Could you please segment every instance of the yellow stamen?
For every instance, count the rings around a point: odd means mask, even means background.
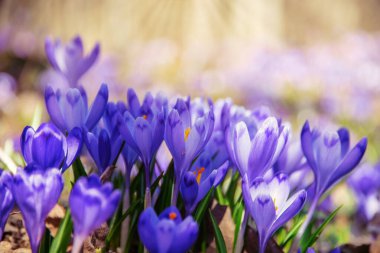
[[[187,141],[191,130],[190,127],[187,127],[184,132],[184,137],[185,141]]]
[[[146,120],[148,117],[145,113],[142,117]]]
[[[169,212],[169,219],[173,220],[177,218],[177,214],[175,212],[171,212],[170,214]]]
[[[273,201],[275,208],[276,213],[278,210],[278,206],[276,204],[276,198],[273,198]]]
[[[195,176],[196,174],[196,180],[199,185],[201,179],[202,173],[206,170],[204,169],[206,168],[202,167],[193,172],[194,174]]]

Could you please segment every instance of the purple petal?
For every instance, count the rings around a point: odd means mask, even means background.
[[[46,107],[50,117],[53,122],[61,131],[65,131],[66,129],[66,124],[63,118],[61,110],[59,105],[58,102],[56,94],[50,86],[48,86],[45,91],[45,99]]]
[[[107,130],[102,129],[99,134],[98,141],[98,155],[101,168],[99,168],[102,172],[110,165],[111,155],[111,142],[107,132],[105,131]]]
[[[347,153],[349,149],[350,142],[350,138],[348,129],[344,128],[342,128],[338,130],[338,134],[340,139],[341,145],[341,157],[344,157]]]
[[[317,175],[317,168],[315,159],[314,155],[313,146],[313,138],[312,134],[310,130],[309,122],[307,121],[306,121],[303,127],[301,134],[301,144],[303,152],[308,162],[308,163],[313,170],[315,175]]]
[[[70,132],[66,139],[67,145],[67,152],[65,164],[62,169],[63,173],[74,161],[79,155],[81,151],[83,143],[83,138],[81,129],[77,127],[70,131]]]
[[[180,166],[180,165],[184,158],[185,152],[185,146],[184,131],[182,123],[178,113],[177,110],[172,110],[167,118],[167,120],[165,128],[165,141],[167,145],[167,146],[171,153],[175,162],[176,162],[176,167]]]
[[[150,207],[145,210],[142,213],[139,218],[138,225],[138,231],[140,239],[149,252],[157,252],[158,250],[158,246],[159,240],[158,242],[156,227],[159,221],[159,220],[153,208]]]
[[[335,170],[331,176],[326,186],[325,186],[323,191],[327,190],[330,186],[334,184],[341,178],[346,175],[350,172],[358,165],[362,158],[366,150],[367,144],[367,138],[363,138],[345,157],[344,159]]]
[[[152,131],[151,127],[147,121],[141,117],[140,117],[136,119],[135,124],[134,135],[136,140],[138,140],[137,143],[136,143],[141,153],[142,158],[146,166],[149,164],[151,158],[152,136]]]
[[[187,211],[192,211],[191,209],[193,206],[198,194],[198,183],[197,183],[195,175],[191,172],[186,172],[183,177],[180,187],[180,191]]]
[[[190,215],[189,217],[185,218],[183,222],[176,227],[176,231],[169,251],[167,252],[170,253],[186,253],[191,247],[195,242],[198,236],[198,233],[199,229],[197,224]]]
[[[134,90],[134,89],[129,88],[127,92],[127,96],[128,108],[131,114],[136,118],[139,116],[140,110],[140,103],[138,98]]]
[[[232,139],[233,146],[233,150],[234,154],[235,162],[240,171],[241,175],[243,175],[248,172],[248,163],[249,155],[251,147],[251,142],[248,130],[246,124],[242,121],[238,123],[237,123],[233,131],[233,141]]]
[[[94,101],[93,102],[86,120],[86,126],[88,130],[90,130],[95,126],[102,116],[106,108],[107,103],[108,99],[108,88],[106,84],[102,84]]]
[[[29,126],[28,126],[26,127],[25,127],[21,136],[21,150],[25,160],[27,164],[32,162],[33,161],[32,154],[32,143],[35,132],[33,128]]]

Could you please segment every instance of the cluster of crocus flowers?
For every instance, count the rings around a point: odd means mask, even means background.
[[[148,92],[141,102],[133,88],[127,91],[126,100],[115,102],[109,101],[107,84],[102,84],[93,102],[89,107],[86,91],[77,83],[98,57],[97,45],[88,57],[84,57],[82,42],[76,37],[68,46],[47,41],[46,47],[49,60],[55,69],[63,73],[70,83],[70,87],[55,90],[47,86],[45,93],[45,103],[51,122],[41,124],[36,130],[29,126],[25,128],[21,136],[21,149],[26,165],[21,167],[12,175],[4,171],[0,176],[0,236],[7,218],[15,203],[21,211],[33,253],[37,252],[45,230],[45,220],[49,212],[58,202],[64,187],[63,174],[71,168],[74,172],[66,208],[73,223],[73,232],[66,228],[69,237],[73,234],[72,249],[74,253],[79,253],[85,240],[106,222],[110,229],[110,240],[119,231],[119,241],[123,251],[144,245],[149,252],[169,253],[189,251],[199,238],[199,231],[206,230],[207,208],[211,218],[214,199],[221,201],[225,192],[225,180],[235,185],[227,202],[232,210],[237,199],[243,200],[245,212],[240,230],[242,236],[251,217],[259,237],[259,252],[264,252],[269,239],[298,213],[309,213],[303,226],[307,226],[323,194],[358,165],[364,154],[367,142],[365,138],[350,150],[348,130],[343,128],[331,134],[312,130],[306,121],[298,141],[296,132],[290,142],[291,129],[289,124],[274,116],[264,107],[252,111],[234,104],[229,100],[218,101],[214,104],[210,99],[199,98],[193,99],[176,97],[169,99],[160,94],[154,95]],[[296,182],[310,171],[314,177],[309,184]],[[164,155],[169,155],[170,165],[162,167],[161,160],[168,160]],[[216,191],[219,195],[219,199],[213,197]],[[108,240],[104,249],[108,250],[109,244]]]

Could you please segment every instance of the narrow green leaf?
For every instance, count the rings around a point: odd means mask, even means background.
[[[87,174],[81,161],[79,157],[74,161],[73,165],[72,163],[72,168],[74,175],[75,183],[81,176],[87,177]]]
[[[200,203],[197,208],[194,216],[194,220],[198,222],[199,225],[203,219],[205,213],[208,207],[213,195],[215,189],[213,186],[204,198]]]
[[[152,196],[153,194],[157,188],[161,179],[162,179],[164,175],[162,172],[155,180],[151,185],[151,192]]]
[[[241,201],[238,202],[237,205],[234,210],[233,218],[235,225],[234,235],[233,248],[234,250],[236,247],[236,245],[239,234],[241,227],[244,211],[244,206],[241,199]]]
[[[305,219],[305,217],[304,215],[296,221],[294,225],[286,235],[284,239],[279,244],[281,248],[284,248],[287,244],[289,242],[293,239],[294,239],[298,232],[298,231],[302,225]]]
[[[130,215],[134,213],[137,209],[140,210],[142,209],[142,205],[143,203],[141,199],[138,201],[133,203],[123,215],[115,222],[111,225],[110,230],[107,236],[105,241],[106,245],[106,249],[110,244],[110,243],[116,232],[120,227],[123,221]]]
[[[218,203],[219,204],[223,206],[227,206],[229,204],[228,200],[224,195],[221,185],[219,185],[216,189],[215,196]]]
[[[73,224],[71,218],[71,213],[70,209],[67,209],[66,213],[63,219],[60,224],[58,232],[54,239],[50,249],[50,252],[59,253],[65,253],[68,245],[70,243],[72,230],[73,228]]]
[[[306,238],[308,240],[301,240],[301,242],[300,247],[302,252],[306,252],[307,248],[311,247],[317,240],[327,225],[328,224],[329,224],[336,215],[342,206],[339,206],[339,207],[329,214],[323,222],[311,236]]]
[[[216,247],[217,247],[217,251],[220,253],[226,253],[227,251],[224,239],[220,229],[217,222],[216,221],[210,209],[209,210],[209,215],[211,219],[212,224],[214,231]]]
[[[163,177],[163,182],[161,186],[161,189],[160,194],[156,203],[155,209],[157,213],[161,213],[164,209],[171,205],[172,196],[174,181],[174,163],[175,162],[171,161],[164,176]]]

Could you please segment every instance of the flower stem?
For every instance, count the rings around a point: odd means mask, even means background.
[[[74,239],[72,249],[72,253],[80,253],[81,251],[84,239],[80,236],[75,236]]]
[[[126,247],[128,234],[129,228],[129,224],[130,220],[128,216],[123,222],[122,224],[121,231],[121,246],[122,252],[124,252]],[[130,180],[126,179],[126,188],[124,194],[123,206],[123,210],[122,212],[124,213],[129,209],[130,205],[130,196],[129,181]]]
[[[235,247],[233,252],[236,253],[241,253],[243,249],[244,245],[244,237],[247,224],[249,215],[247,211],[244,212],[243,220],[241,224],[240,230],[238,235]]]
[[[179,180],[180,182],[179,178],[175,177],[174,186],[173,194],[172,196],[172,200],[171,204],[174,206],[176,205],[179,192]]]

